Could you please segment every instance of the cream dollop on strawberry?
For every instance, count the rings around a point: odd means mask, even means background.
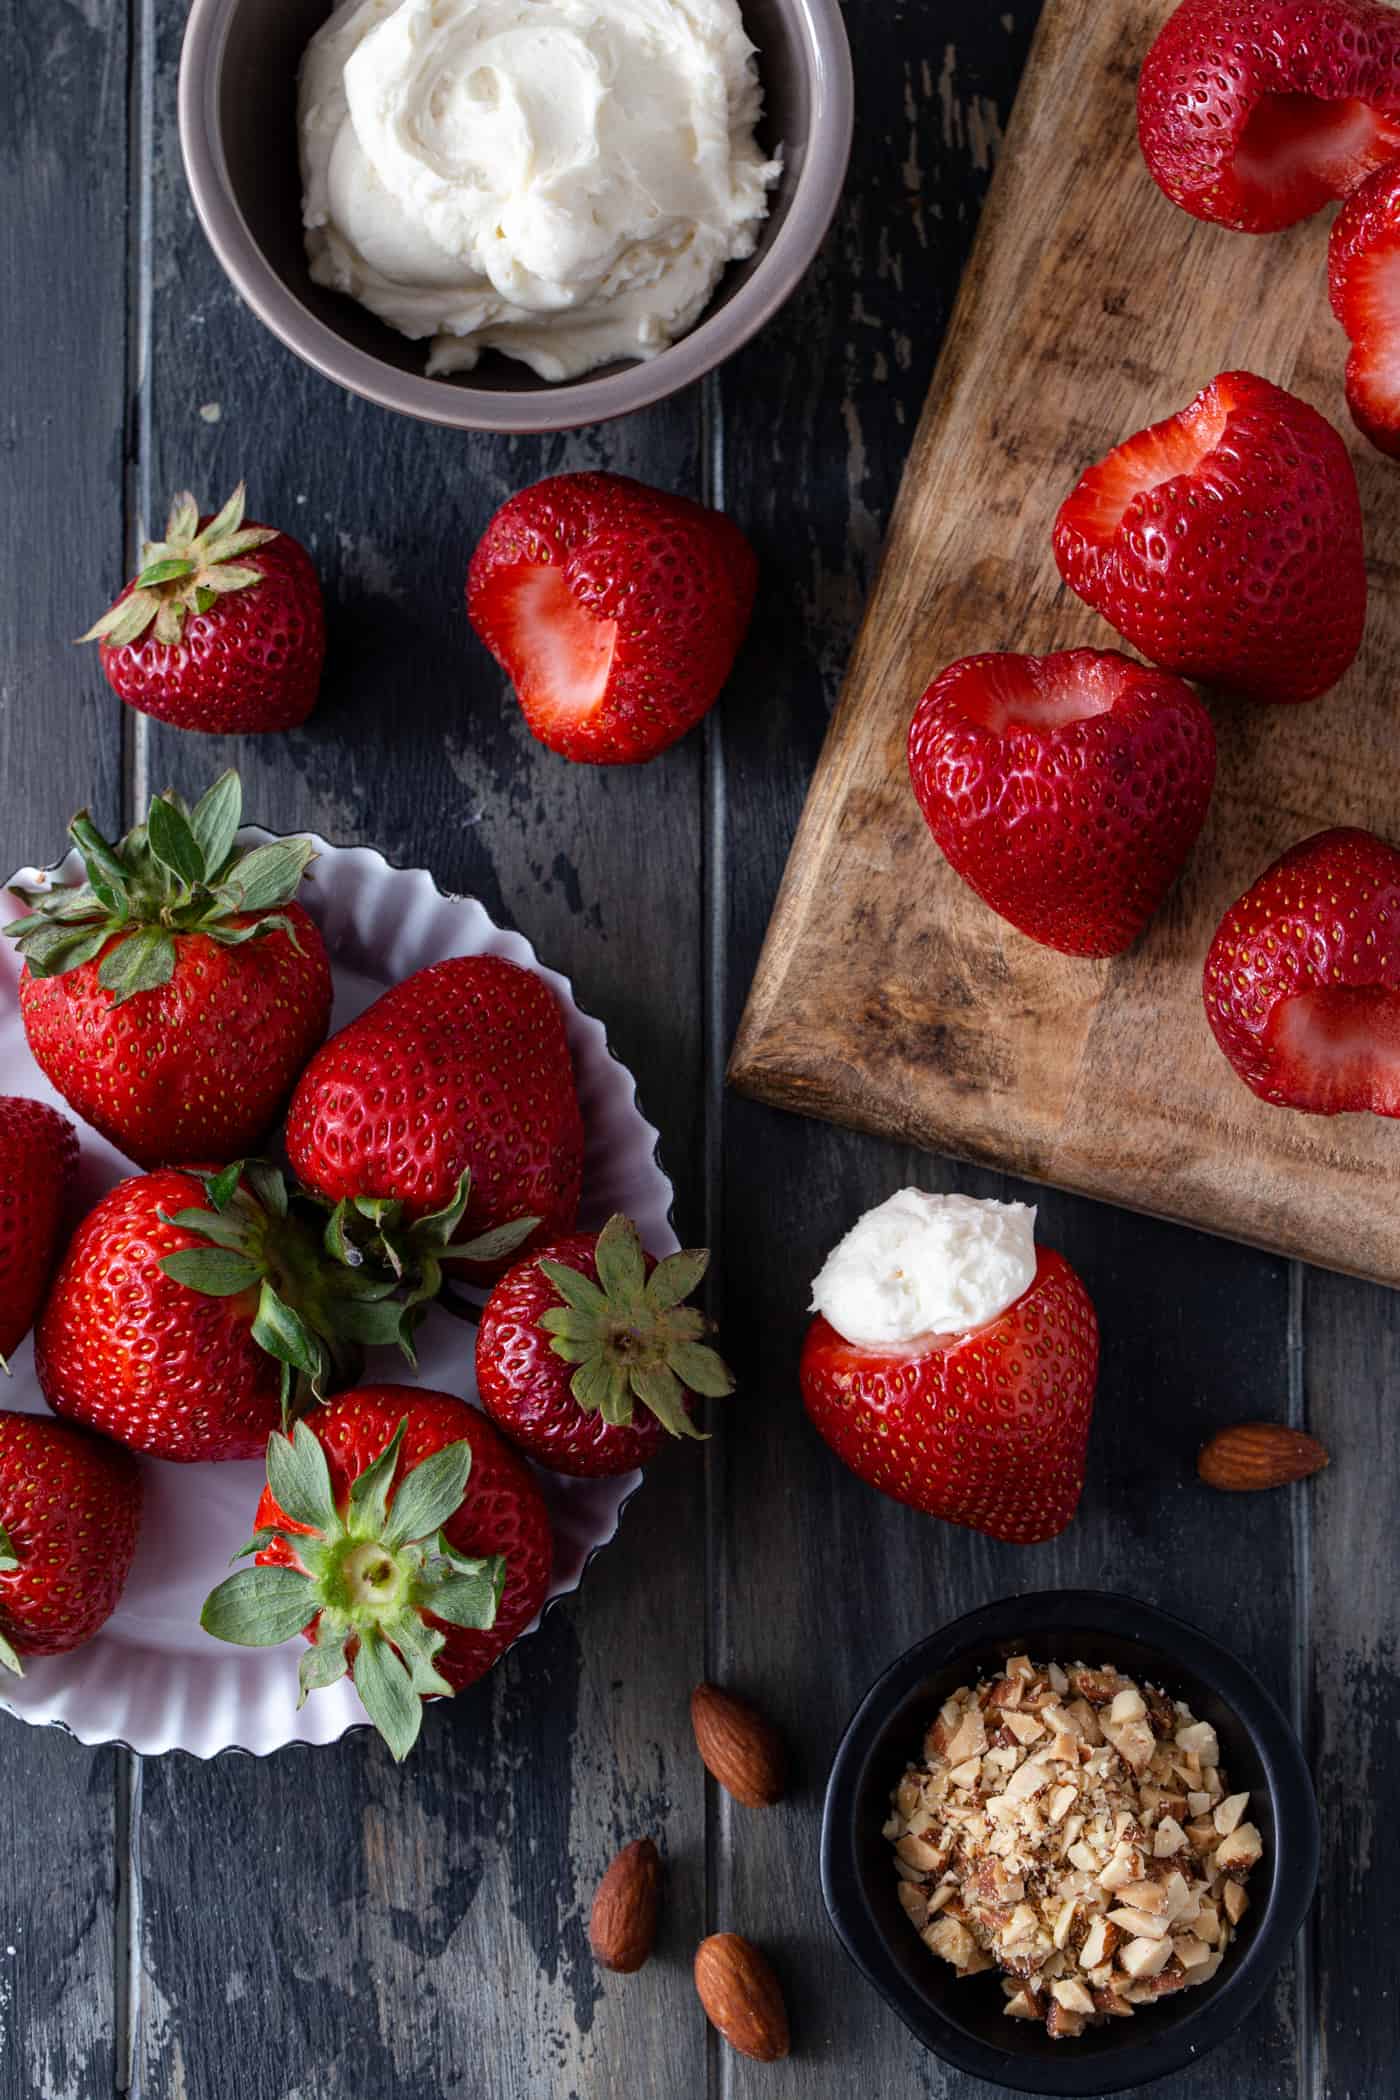
[[[911,1344],[926,1336],[959,1334],[984,1325],[1020,1299],[1036,1275],[1035,1207],[957,1194],[934,1194],[908,1186],[864,1214],[831,1252],[814,1282],[811,1305],[848,1343],[873,1348]]]

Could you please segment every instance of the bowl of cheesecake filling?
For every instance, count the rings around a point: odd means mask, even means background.
[[[339,0],[193,0],[181,60],[178,121],[194,205],[219,260],[242,297],[283,343],[332,380],[387,407],[445,425],[505,432],[553,431],[605,420],[661,400],[713,370],[779,310],[812,262],[840,199],[852,133],[851,66],[837,0]]]

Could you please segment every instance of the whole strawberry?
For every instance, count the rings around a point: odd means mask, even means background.
[[[14,1352],[29,1330],[57,1254],[65,1210],[72,1192],[78,1161],[78,1136],[67,1119],[45,1104],[18,1097],[0,1096],[0,1366]]]
[[[922,696],[911,725],[907,755],[914,792],[934,838],[954,869],[989,906],[1033,939],[1070,955],[1107,956],[1129,947],[1162,901],[1205,821],[1215,774],[1216,746],[1211,718],[1192,690],[1173,676],[1147,668],[1118,653],[1079,649],[1042,657],[995,653],[964,659],[943,672]]]
[[[1307,838],[1282,855],[1225,914],[1212,941],[1203,973],[1206,1015],[1219,1046],[1241,1081],[1269,1103],[1317,1114],[1364,1112],[1400,1117],[1400,850],[1360,829],[1334,829]]]
[[[72,1650],[95,1635],[113,1612],[127,1579],[136,1546],[142,1505],[142,1476],[134,1458],[111,1443],[41,1417],[5,1412],[0,1413],[0,1667],[22,1675],[21,1657],[55,1655]]]
[[[372,1216],[392,1202],[435,1261],[482,1261],[514,1251],[527,1217],[538,1243],[573,1227],[582,1176],[583,1128],[560,1006],[541,976],[499,956],[456,957],[422,970],[388,991],[355,1021],[332,1037],[311,1061],[293,1093],[286,1124],[286,1152],[303,1183],[334,1205],[359,1206]],[[457,1245],[450,1236],[459,1227],[476,1236],[513,1226],[496,1245]]]
[[[721,1397],[732,1392],[734,1380],[719,1356],[702,1339],[709,1327],[701,1312],[682,1303],[695,1290],[709,1263],[707,1250],[680,1251],[658,1263],[644,1253],[634,1224],[615,1215],[599,1234],[576,1234],[516,1263],[494,1286],[480,1318],[476,1357],[478,1391],[483,1405],[502,1432],[539,1464],[573,1476],[604,1476],[627,1472],[653,1458],[666,1436],[696,1436],[688,1411],[694,1395]]]
[[[1299,702],[1319,697],[1342,677],[1361,645],[1367,594],[1360,504],[1352,462],[1335,428],[1308,404],[1249,372],[1229,372],[1212,381],[1185,409],[1120,444],[1084,475],[1060,509],[1054,528],[1055,559],[1066,582],[1144,655],[1173,672],[1262,701]]]
[[[1345,381],[1346,398],[1353,421],[1373,445],[1390,457],[1400,457],[1400,162],[1399,158],[1381,169],[1353,193],[1334,221],[1329,238],[1329,288],[1332,307],[1350,342]]]
[[[257,1509],[253,1566],[229,1578],[208,1599],[201,1620],[207,1631],[244,1646],[275,1645],[303,1631],[311,1644],[299,1670],[303,1697],[350,1674],[363,1703],[397,1760],[405,1757],[420,1733],[423,1699],[454,1693],[480,1678],[536,1617],[548,1593],[553,1548],[547,1511],[528,1471],[475,1409],[446,1393],[385,1384],[352,1390],[268,1444],[268,1484]]]
[[[229,771],[191,811],[172,791],[154,799],[147,819],[113,848],[83,812],[72,825],[88,881],[17,892],[31,913],[5,929],[25,958],[19,997],[28,1044],[41,1069],[76,1112],[137,1163],[225,1162],[255,1151],[276,1124],[296,1077],[327,1032],[333,996],[329,963],[320,933],[293,896],[315,849],[307,839],[277,840],[245,850],[237,844],[242,795],[237,775]]]
[[[1282,229],[1348,193],[1376,167],[1400,154],[1400,17],[1380,0],[1182,0],[1159,33],[1141,68],[1138,91],[1138,134],[1148,168],[1166,195],[1196,217],[1255,234]]]
[[[1010,1543],[1037,1543],[1056,1536],[1072,1519],[1080,1498],[1098,1370],[1098,1330],[1092,1302],[1078,1276],[1061,1254],[1040,1246],[1030,1288],[989,1322],[962,1333],[932,1335],[911,1343],[874,1345],[849,1342],[820,1314],[810,1323],[800,1361],[800,1383],[807,1414],[822,1437],[857,1476],[896,1500]]]
[[[679,739],[710,710],[729,674],[752,612],[758,572],[754,553],[739,529],[724,515],[616,474],[585,472],[550,477],[508,499],[491,521],[470,562],[466,601],[473,628],[511,678],[531,732],[566,758],[597,765],[647,761]]]
[[[118,695],[137,710],[179,728],[230,734],[287,730],[305,720],[315,706],[325,651],[325,627],[321,588],[310,557],[294,537],[244,519],[245,493],[242,482],[217,516],[201,517],[192,494],[180,493],[171,507],[164,540],[146,544],[139,574],[81,640],[98,640],[104,673]]]
[[[186,1462],[254,1458],[290,1408],[358,1375],[361,1344],[401,1341],[403,1319],[389,1280],[344,1268],[322,1252],[323,1212],[290,1197],[279,1173],[260,1165],[233,1166],[216,1175],[166,1169],[120,1183],[85,1216],[62,1259],[35,1329],[35,1365],[41,1388],[54,1412],[156,1458]]]

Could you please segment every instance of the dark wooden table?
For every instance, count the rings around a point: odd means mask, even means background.
[[[1035,0],[872,0],[851,8],[860,110],[848,198],[819,263],[786,313],[715,382],[626,423],[541,442],[481,442],[391,418],[305,371],[238,305],[192,219],[174,129],[181,0],[5,0],[5,199],[0,231],[5,543],[0,595],[0,803],[5,867],[51,856],[81,802],[113,826],[168,781],[190,791],[236,760],[256,819],[376,845],[523,928],[606,1023],[662,1133],[683,1235],[723,1246],[713,1301],[743,1383],[712,1444],[663,1457],[580,1592],[477,1691],[434,1715],[405,1770],[362,1735],[324,1753],[145,1761],[0,1719],[0,2092],[4,2100],[573,2100],[974,2094],[924,2054],[847,1965],[824,1921],[814,1867],[822,1781],[839,1728],[871,1676],[916,1635],[998,1593],[1065,1582],[1122,1585],[1195,1619],[1254,1663],[1300,1723],[1322,1792],[1325,1867],[1311,1929],[1260,2011],[1175,2094],[1380,2100],[1396,2090],[1400,1838],[1392,1770],[1400,1737],[1396,1523],[1400,1306],[1389,1294],[1066,1197],[1042,1197],[1042,1232],[1083,1270],[1102,1312],[1106,1357],[1083,1514],[1053,1548],[1005,1549],[899,1510],[847,1476],[804,1424],[794,1378],[808,1278],[853,1215],[906,1180],[1004,1194],[997,1179],[759,1110],[724,1093],[723,1065],[1034,24]],[[765,574],[757,626],[718,715],[663,761],[633,772],[573,768],[534,745],[465,624],[460,589],[473,540],[503,496],[546,471],[609,466],[726,505],[756,541]],[[256,509],[306,540],[328,585],[333,648],[320,711],[304,733],[231,746],[165,731],[122,709],[72,637],[106,601],[143,526],[185,482],[218,499],[245,472]],[[689,1982],[696,1939],[719,1927],[745,1930],[772,1950],[791,1997],[796,2051],[778,2068],[747,2065],[709,2037]],[[745,1812],[706,1784],[689,1741],[687,1694],[706,1675],[757,1693],[796,1746],[796,1785],[778,1810]],[[668,1855],[668,1905],[660,1956],[639,1979],[603,1979],[588,1957],[585,1914],[597,1874],[619,1841],[650,1830]],[[1254,1414],[1307,1422],[1334,1450],[1334,1467],[1308,1490],[1225,1503],[1196,1485],[1191,1458],[1210,1426]]]

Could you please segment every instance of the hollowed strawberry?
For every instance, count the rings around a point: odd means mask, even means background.
[[[1350,198],[1333,225],[1329,245],[1329,286],[1332,306],[1351,344],[1346,371],[1346,398],[1355,424],[1381,452],[1400,457],[1400,164],[1399,160],[1378,171]]]

